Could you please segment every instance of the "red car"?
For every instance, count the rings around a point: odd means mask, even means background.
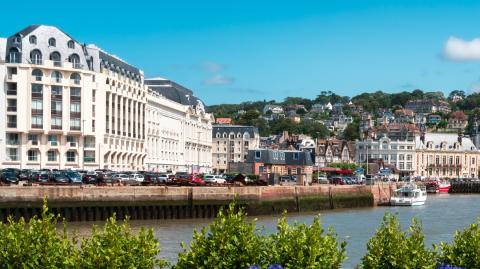
[[[196,175],[190,175],[189,179],[189,183],[192,185],[199,186],[204,186],[207,184],[203,181],[204,180]]]
[[[331,185],[332,184],[339,185],[343,185],[345,184],[345,180],[344,182],[343,178],[339,177],[334,177],[329,179]]]

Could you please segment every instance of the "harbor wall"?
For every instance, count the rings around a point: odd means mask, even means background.
[[[128,187],[118,186],[16,186],[0,187],[0,220],[5,221],[8,215],[29,218],[41,212],[43,197],[47,198],[49,207],[52,211],[70,221],[87,221],[104,220],[115,212],[118,219],[123,219],[127,215],[132,219],[166,219],[189,218],[210,218],[215,216],[221,208],[236,199],[238,204],[244,207],[249,215],[277,214],[284,211],[293,212],[325,210],[343,208],[368,207],[384,204],[390,200],[391,185],[355,186],[314,185],[316,186],[295,186],[201,187],[143,186]]]

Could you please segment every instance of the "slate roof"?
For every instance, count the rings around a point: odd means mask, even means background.
[[[101,50],[99,50],[99,55],[100,59],[114,65],[119,67],[120,68],[130,72],[139,76],[141,76],[140,70],[137,68],[131,65],[130,65],[123,61]]]
[[[425,143],[422,142],[420,136],[416,136],[415,141],[416,149],[427,149],[428,142],[433,142],[432,149],[435,150],[441,150],[441,143],[446,142],[446,149],[449,151],[479,151],[475,146],[472,141],[469,137],[462,137],[461,143],[458,149],[455,149],[455,144],[458,143],[458,134],[450,133],[425,133]]]
[[[254,150],[249,150],[246,163],[263,163],[267,164],[290,165],[314,165],[310,153],[305,151],[294,151],[282,150],[260,149]],[[260,158],[256,158],[256,152],[260,152]]]
[[[152,90],[173,101],[181,104],[195,107],[197,105],[197,101],[201,101],[200,99],[194,96],[192,91],[170,80],[158,78],[152,79],[145,79],[144,83]]]
[[[227,133],[228,136],[232,131],[235,135],[237,135],[239,132],[242,136],[246,131],[250,136],[252,139],[257,133],[258,135],[258,128],[251,126],[230,125],[213,125],[212,128],[212,136],[214,139],[219,132],[221,136],[223,133]]]

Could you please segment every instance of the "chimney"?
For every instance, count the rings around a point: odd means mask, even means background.
[[[461,144],[460,145],[462,144],[462,134],[463,133],[459,132],[457,141]]]

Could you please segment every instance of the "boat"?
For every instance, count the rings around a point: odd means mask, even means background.
[[[444,193],[448,193],[451,186],[450,182],[447,180],[443,181],[441,181],[438,186],[438,192]]]
[[[439,191],[439,184],[437,180],[430,180],[426,182],[425,181],[425,185],[427,193],[438,193]]]
[[[413,206],[424,205],[426,201],[427,197],[426,187],[418,187],[415,183],[411,182],[394,191],[390,200],[390,204],[393,206]]]

